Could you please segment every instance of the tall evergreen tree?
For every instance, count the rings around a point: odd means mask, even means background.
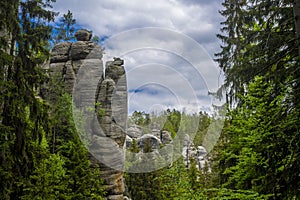
[[[50,144],[52,153],[58,154],[63,158],[64,162],[64,167],[66,179],[64,184],[67,184],[68,191],[66,191],[70,199],[101,199],[104,193],[104,189],[102,186],[102,181],[100,177],[100,172],[98,167],[96,166],[93,167],[90,162],[88,156],[88,152],[80,139],[73,120],[72,107],[72,101],[71,97],[67,94],[63,93],[58,97],[56,102],[53,102],[53,109],[51,119],[51,127],[52,131],[49,137]]]
[[[16,199],[22,195],[24,189],[17,184],[28,176],[32,171],[34,153],[30,148],[31,142],[37,138],[41,139],[42,127],[47,128],[47,110],[45,104],[36,97],[37,93],[37,89],[43,81],[43,73],[39,67],[49,55],[48,51],[45,47],[50,37],[51,29],[47,24],[54,19],[54,13],[48,9],[54,0],[40,1],[42,0],[30,1],[21,1],[17,0],[9,1],[5,0],[1,2],[1,9],[0,13],[1,17],[1,30],[5,31],[6,35],[1,36],[0,48],[1,72],[1,121],[0,131],[1,135],[0,173],[1,185],[0,183],[1,195],[4,199]],[[10,48],[9,51],[2,51],[7,48],[7,43]]]
[[[224,9],[221,13],[227,20],[222,23],[223,27],[221,31],[223,34],[216,35],[223,41],[222,51],[216,54],[216,59],[225,73],[226,77],[225,83],[228,89],[229,102],[233,102],[240,95],[246,94],[248,84],[258,75],[268,76],[269,79],[277,80],[274,83],[279,83],[286,79],[288,75],[295,72],[295,66],[293,63],[297,62],[298,50],[297,42],[295,34],[293,11],[293,1],[270,0],[258,1],[250,0],[240,1],[227,0],[223,3]]]
[[[299,165],[299,148],[293,145],[299,143],[299,123],[295,121],[299,116],[299,36],[298,1],[265,0],[261,1],[250,0],[240,1],[226,0],[223,4],[225,8],[221,13],[226,19],[221,30],[223,34],[217,35],[224,43],[221,52],[217,54],[217,60],[225,73],[228,99],[229,104],[235,101],[236,110],[229,110],[227,129],[222,133],[221,146],[217,153],[220,173],[220,181],[227,187],[233,189],[246,189],[254,190],[262,194],[270,194],[273,199],[299,199],[299,191],[293,186],[299,183],[299,178],[291,174],[300,174],[295,166]],[[238,8],[239,12],[232,12]]]
[[[236,109],[231,115],[231,124],[226,130],[226,140],[230,141],[221,151],[220,161],[225,169],[221,172],[223,177],[223,185],[232,189],[241,189],[254,190],[260,193],[272,196],[272,199],[295,199],[299,198],[298,186],[300,182],[300,179],[291,174],[299,174],[299,170],[294,167],[298,165],[299,149],[297,146],[299,143],[296,120],[298,111],[289,109],[290,104],[289,99],[286,99],[290,86],[285,84],[281,87],[281,93],[275,96],[270,96],[274,91],[278,91],[278,88],[274,88],[275,84],[265,81],[265,78],[257,77],[254,82],[250,84],[248,93],[245,98],[241,108]]]

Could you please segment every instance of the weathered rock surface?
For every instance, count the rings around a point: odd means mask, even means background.
[[[149,126],[154,128],[151,131],[150,129],[150,134],[148,134],[144,133],[143,129],[141,126],[134,124],[133,124],[127,129],[126,144],[126,148],[130,147],[132,140],[132,139],[136,139],[138,141],[143,140],[147,137],[152,140],[153,139],[158,140],[158,142],[159,144],[163,144],[165,145],[173,142],[173,140],[171,136],[171,133],[165,130],[161,130],[157,129],[157,126],[153,126],[152,124]],[[159,145],[154,145],[153,144],[153,148],[159,148]]]
[[[185,137],[184,146],[182,150],[182,155],[184,159],[184,161],[187,167],[189,167],[190,158],[193,158],[196,162],[196,166],[198,169],[199,170],[203,170],[206,164],[208,167],[208,171],[211,171],[209,164],[210,163],[209,161],[208,154],[206,150],[203,146],[199,146],[195,147],[193,143],[188,136]]]
[[[133,141],[133,139],[129,136],[127,134],[125,141],[125,148],[129,148],[131,145]]]
[[[90,41],[92,37],[92,32],[85,29],[80,29],[82,30],[78,30],[75,34],[75,38],[76,36],[77,41]]]
[[[69,59],[69,51],[72,44],[73,43],[67,42],[63,42],[55,45],[52,50],[51,53],[50,63],[67,62]]]
[[[92,42],[86,41],[78,41],[74,43],[73,42],[70,48],[69,57],[69,58],[73,60],[88,59],[102,59],[103,54],[102,49],[100,46]]]
[[[146,134],[141,137],[137,139],[137,142],[140,149],[143,149],[144,148],[147,141],[148,140],[149,140],[151,145],[152,149],[156,149],[160,148],[161,143],[160,139],[155,136],[151,134]]]
[[[106,200],[123,200],[125,190],[123,177],[124,157],[122,149],[125,141],[126,136],[125,132],[127,124],[127,86],[123,59],[116,58],[112,61],[108,62],[106,66],[106,75],[104,78],[103,60],[102,62],[103,50],[99,45],[89,42],[93,34],[86,30],[78,30],[75,35],[78,41],[73,43],[67,42],[60,43],[54,46],[52,50],[49,66],[49,73],[50,77],[59,76],[63,78],[65,91],[71,95],[77,108],[81,109],[86,120],[85,125],[85,131],[90,144],[89,148],[91,161],[94,166],[98,166],[101,172],[101,176],[104,180],[107,191]],[[90,109],[96,106],[95,113],[91,115]]]
[[[161,139],[160,137],[162,143],[165,144],[173,143],[172,142],[173,140],[170,132],[163,130],[165,131],[161,131],[161,137],[160,135]]]
[[[134,139],[141,137],[143,134],[142,127],[141,127],[137,125],[134,125],[130,126],[127,130],[127,135],[132,138],[136,138]]]
[[[123,148],[126,136],[127,120],[127,87],[126,76],[124,66],[116,64],[122,64],[120,63],[114,63],[114,61],[106,63],[106,70],[105,77],[102,77],[99,82],[97,91],[96,100],[101,105],[97,107],[99,113],[100,112],[103,111],[103,116],[98,116],[99,121],[102,128],[108,137],[112,138],[118,144],[120,148]]]

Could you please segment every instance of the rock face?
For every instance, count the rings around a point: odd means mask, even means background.
[[[190,139],[189,136],[186,136],[184,142],[184,146],[182,150],[182,155],[184,159],[184,161],[187,167],[189,168],[190,158],[193,158],[196,162],[196,166],[198,169],[199,170],[203,170],[205,167],[206,164],[208,168],[208,171],[211,171],[210,166],[209,167],[210,162],[208,156],[208,154],[206,150],[203,146],[199,146],[195,147],[193,143]]]
[[[76,106],[80,108],[96,107],[95,112],[91,117],[89,111],[82,111],[86,119],[85,131],[90,144],[89,149],[91,153],[90,157],[93,165],[99,167],[107,189],[106,200],[123,200],[124,186],[123,173],[124,161],[124,157],[121,150],[124,144],[126,136],[125,132],[127,119],[127,86],[123,60],[116,58],[112,61],[106,63],[105,77],[104,74],[102,57],[103,52],[100,46],[89,41],[92,37],[92,33],[86,30],[79,30],[75,35],[78,41],[73,43],[67,42],[63,42],[56,45],[52,49],[49,68],[49,73],[50,77],[57,76],[61,76],[64,81],[65,91],[71,95]]]
[[[146,145],[147,140],[149,140],[151,145],[152,149],[156,149],[160,148],[161,143],[160,139],[155,136],[151,134],[146,134],[142,136],[143,137],[138,138],[137,142],[140,149],[144,149],[145,143]]]
[[[80,29],[82,30],[78,30],[75,34],[75,38],[76,36],[77,41],[90,41],[90,40],[92,37],[92,32],[85,29]]]

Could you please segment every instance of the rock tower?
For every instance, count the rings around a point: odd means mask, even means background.
[[[50,78],[56,74],[61,75],[64,81],[65,91],[72,95],[75,105],[80,108],[88,106],[96,108],[94,116],[87,112],[83,112],[86,117],[85,129],[89,142],[90,158],[93,164],[99,167],[107,190],[106,200],[123,200],[124,186],[123,174],[124,160],[123,148],[126,136],[125,132],[126,128],[127,114],[127,86],[123,60],[116,58],[112,61],[107,61],[104,74],[102,57],[103,55],[103,49],[98,45],[90,41],[92,33],[86,30],[78,30],[75,35],[77,41],[73,43],[71,42],[63,42],[58,44],[53,47],[51,54],[49,69]]]

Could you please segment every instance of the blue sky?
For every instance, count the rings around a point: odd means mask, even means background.
[[[219,32],[220,24],[223,19],[218,12],[222,8],[220,0],[158,0],[154,1],[140,0],[88,0],[84,1],[74,0],[59,0],[54,5],[54,10],[63,14],[70,10],[80,26],[92,30],[94,34],[102,38],[107,38],[103,44],[106,48],[104,62],[118,56],[125,60],[125,67],[127,74],[129,113],[138,110],[148,112],[158,112],[170,107],[187,112],[211,111],[211,104],[222,104],[208,95],[208,91],[216,90],[222,83],[223,78],[213,58],[214,53],[219,52],[220,41],[214,36]]]

